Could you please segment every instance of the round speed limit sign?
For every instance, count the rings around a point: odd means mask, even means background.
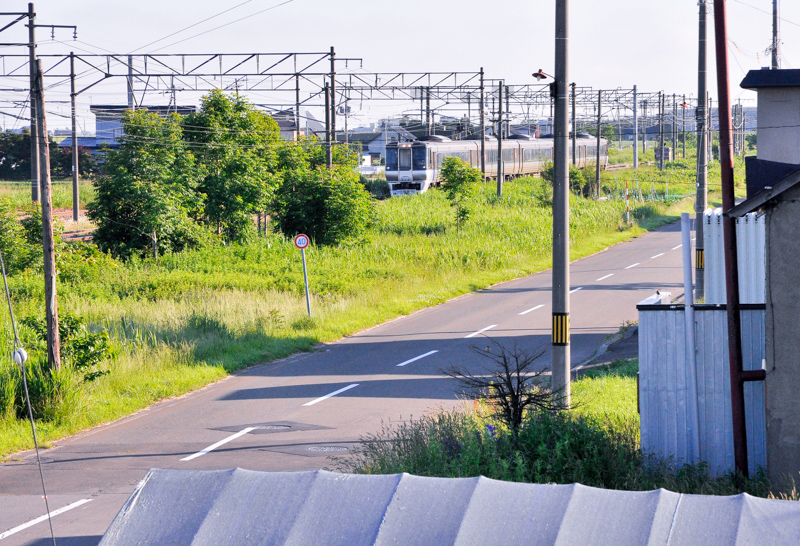
[[[308,247],[310,241],[308,236],[304,234],[298,234],[294,239],[294,243],[296,247],[302,250]]]

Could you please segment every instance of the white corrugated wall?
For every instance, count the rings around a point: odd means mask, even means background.
[[[737,226],[737,244],[739,268],[740,303],[765,303],[765,217],[750,213],[736,220]],[[705,303],[714,304],[726,304],[724,249],[721,209],[708,209],[704,215],[705,293]]]
[[[684,306],[679,305],[647,306],[639,310],[639,392],[641,444],[643,450],[664,457],[673,457],[676,462],[707,462],[711,473],[718,475],[733,470],[734,463],[727,339],[727,316],[724,306],[695,306],[698,415],[698,424],[691,413],[689,381],[695,380],[691,364],[686,362]],[[745,386],[745,397],[748,455],[748,466],[753,473],[758,466],[766,467],[764,393],[764,382],[747,382]],[[761,369],[764,354],[764,309],[745,309],[741,311],[744,370]],[[695,459],[692,453],[692,438],[697,424],[700,432],[700,459]]]

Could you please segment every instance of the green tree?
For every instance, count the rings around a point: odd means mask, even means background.
[[[95,180],[96,198],[89,206],[89,217],[98,225],[93,237],[100,248],[118,257],[127,258],[134,254],[152,253],[154,257],[166,251],[180,251],[188,247],[198,247],[206,236],[195,221],[202,209],[202,199],[196,190],[201,174],[194,157],[183,141],[179,115],[163,118],[145,110],[127,111],[123,116],[124,132],[119,149],[108,153],[105,168],[107,173]]]
[[[275,153],[281,131],[276,122],[267,114],[258,110],[243,97],[234,95],[228,96],[217,89],[203,98],[200,111],[186,117],[184,123],[184,138],[196,154],[205,171],[199,190],[204,196],[204,218],[217,232],[232,241],[243,240],[255,232],[253,215],[266,210],[281,179],[275,172]]]
[[[450,156],[444,159],[441,170],[441,176],[444,183],[443,188],[449,201],[456,211],[457,233],[460,233],[461,224],[467,221],[472,211],[472,205],[477,195],[477,185],[483,178],[482,172],[458,158]]]
[[[591,186],[587,181],[582,171],[570,163],[569,166],[569,176],[570,190],[575,193],[581,194],[585,196],[589,195],[591,191]],[[552,163],[548,163],[544,170],[541,173],[541,177],[548,182],[552,188],[554,178],[554,166]]]
[[[30,133],[26,131],[15,133],[9,131],[0,133],[0,180],[30,180]],[[60,148],[56,142],[50,137],[49,144],[52,177],[71,177],[72,167],[72,148]],[[81,175],[94,174],[96,166],[93,159],[86,148],[79,146],[79,171]]]
[[[360,182],[359,174],[347,166],[337,166],[330,170],[323,168],[297,168],[284,170],[283,181],[277,191],[271,212],[274,220],[281,232],[288,236],[305,233],[317,244],[337,244],[360,238],[364,233],[374,218],[374,204],[369,194]]]

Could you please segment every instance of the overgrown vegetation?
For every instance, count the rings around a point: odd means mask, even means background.
[[[661,487],[683,493],[728,495],[744,492],[760,496],[770,496],[770,484],[762,471],[749,480],[738,479],[733,475],[711,478],[705,465],[682,465],[643,454],[639,449],[639,426],[635,403],[635,383],[636,363],[628,361],[587,375],[573,383],[574,410],[557,412],[534,407],[526,413],[519,429],[511,430],[503,420],[498,420],[492,400],[477,400],[461,410],[434,413],[417,420],[383,428],[378,433],[362,438],[362,450],[355,458],[339,460],[340,468],[357,473],[386,474],[405,472],[423,476],[468,477],[481,475],[500,480],[537,483],[577,483],[610,489],[633,490],[649,490]]]
[[[85,320],[89,333],[106,331],[117,356],[98,367],[111,373],[73,384],[80,394],[79,410],[67,412],[68,417],[41,421],[38,426],[45,441],[130,413],[160,399],[200,387],[236,369],[312,348],[317,342],[333,340],[364,328],[478,288],[550,267],[551,211],[535,197],[545,184],[541,179],[529,178],[506,183],[502,200],[496,199],[494,184],[479,184],[472,217],[458,237],[450,204],[442,190],[433,190],[421,195],[383,201],[374,210],[374,221],[357,243],[310,247],[307,251],[314,317],[306,316],[302,271],[292,240],[278,233],[233,244],[212,243],[196,249],[160,255],[158,261],[136,255],[123,262],[98,252],[95,246],[65,244],[58,249],[59,311]],[[692,207],[689,201],[643,203],[634,225],[624,225],[624,203],[617,200],[595,201],[571,196],[572,259],[577,259],[676,218],[679,211]],[[19,318],[43,316],[43,284],[35,266],[15,273],[9,280],[15,311]],[[0,453],[8,453],[30,445],[30,434],[23,421],[0,419]],[[0,360],[0,376],[14,373],[10,358]],[[7,338],[11,329],[4,312],[0,324]]]
[[[304,231],[318,244],[336,244],[361,237],[372,219],[371,199],[355,172],[358,156],[347,146],[335,144],[332,155],[335,168],[326,169],[323,149],[314,139],[298,142],[280,142],[277,122],[238,95],[226,96],[219,90],[203,98],[200,110],[184,118],[176,114],[167,119],[141,109],[123,115],[124,134],[118,149],[108,152],[105,173],[96,180],[97,197],[89,209],[89,216],[97,225],[95,240],[102,250],[124,260],[149,254],[156,260],[160,255],[194,249],[213,243],[216,237],[227,243],[244,243],[256,235],[255,215],[260,219],[269,211],[277,227],[288,237]]]
[[[482,172],[459,158],[450,156],[445,158],[442,163],[441,172],[445,193],[451,205],[455,210],[457,233],[461,232],[461,225],[468,220],[472,211],[473,203],[477,195],[477,184],[484,178]]]

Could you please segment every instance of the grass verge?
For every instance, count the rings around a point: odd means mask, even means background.
[[[706,465],[677,465],[672,461],[643,455],[639,449],[639,419],[636,410],[636,384],[637,360],[617,362],[606,367],[588,372],[572,384],[574,410],[555,414],[543,411],[531,411],[516,436],[490,417],[491,413],[484,403],[475,402],[473,407],[427,415],[420,420],[385,427],[377,433],[362,438],[362,451],[353,458],[337,460],[339,469],[357,473],[386,474],[405,472],[422,476],[455,477],[484,476],[500,480],[536,483],[576,483],[609,489],[628,490],[648,490],[663,488],[680,493],[729,495],[743,492],[762,497],[772,496],[769,482],[763,472],[748,480],[737,480],[733,474],[716,478],[708,476]],[[779,493],[781,498],[798,500],[795,492]]]
[[[348,246],[310,248],[307,252],[312,299],[312,318],[306,317],[302,275],[298,252],[289,240],[274,234],[243,245],[218,246],[161,257],[158,262],[136,259],[124,264],[92,253],[69,268],[59,266],[59,311],[88,320],[91,330],[108,329],[118,356],[102,368],[110,373],[80,386],[78,396],[70,398],[70,408],[50,413],[59,417],[39,422],[40,436],[45,444],[63,436],[130,414],[159,400],[191,391],[245,366],[312,349],[316,343],[330,341],[384,321],[496,283],[549,268],[552,223],[546,187],[540,179],[525,178],[506,184],[503,199],[495,198],[493,184],[482,185],[475,213],[460,235],[456,233],[451,209],[441,191],[381,202],[377,208],[377,218],[367,240]],[[634,201],[630,226],[624,222],[624,203],[613,198],[597,201],[571,197],[571,259],[577,259],[675,220],[680,212],[692,209],[690,200]],[[17,317],[43,316],[43,285],[39,273],[28,270],[9,279]],[[32,446],[18,407],[4,403],[0,391],[0,456]],[[2,316],[2,352],[10,353],[10,323]],[[0,365],[0,385],[11,374],[10,358]],[[23,340],[31,338],[23,326]]]

